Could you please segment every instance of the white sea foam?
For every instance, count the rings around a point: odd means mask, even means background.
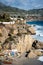
[[[43,62],[43,56],[40,56],[38,59],[38,60]]]
[[[32,35],[34,39],[35,38],[37,40],[41,41],[42,43],[43,41],[43,26],[35,24],[31,24],[31,26],[34,26],[36,31],[36,35]]]
[[[33,38],[42,42],[43,42],[43,36],[36,35],[32,35]]]
[[[36,35],[32,35],[33,39],[34,37],[35,39],[43,42],[43,26],[39,26],[39,25],[34,24],[31,26],[34,26],[36,31]]]
[[[36,31],[36,35],[43,36],[43,31],[37,30]]]
[[[42,42],[43,42],[43,25],[42,27],[43,23],[41,22],[33,22],[31,23],[30,21],[30,25],[35,27],[36,35],[32,35],[33,38]],[[42,23],[42,24],[41,25],[41,23]]]
[[[36,31],[36,35],[43,36],[43,26],[36,25],[34,26]]]

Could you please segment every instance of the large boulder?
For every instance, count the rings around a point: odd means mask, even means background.
[[[37,56],[35,53],[34,54],[32,50],[28,55],[28,58],[36,58]]]
[[[36,44],[37,48],[42,49],[43,49],[43,43],[41,42],[39,42]]]
[[[35,39],[32,45],[33,48],[38,49],[43,49],[43,42],[40,42],[36,40]]]
[[[27,30],[29,32],[31,32],[29,33],[33,35],[36,34],[35,29],[35,28],[31,26],[32,27],[28,27]]]
[[[42,54],[43,53],[39,50],[38,52],[38,48],[37,50],[33,50],[33,53],[37,55],[37,56],[41,56]]]
[[[37,56],[41,56],[43,54],[40,50],[39,52],[37,48],[37,50],[31,50],[30,53],[29,52],[27,57],[30,58],[36,58]]]

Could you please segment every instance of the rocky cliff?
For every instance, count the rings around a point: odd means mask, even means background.
[[[0,24],[0,51],[3,49],[4,50],[8,49],[7,50],[17,49],[18,52],[21,57],[23,54],[24,53],[26,53],[25,56],[26,57],[32,58],[33,56],[33,58],[39,55],[42,55],[43,53],[41,51],[37,51],[40,53],[37,53],[36,49],[42,49],[43,47],[43,43],[42,43],[38,41],[33,39],[31,35],[34,35],[35,34],[35,30],[33,26],[32,28],[31,26],[24,23],[24,24],[17,23],[19,24],[16,23],[14,24],[11,25],[11,24],[6,25],[8,24],[3,25],[5,24]]]

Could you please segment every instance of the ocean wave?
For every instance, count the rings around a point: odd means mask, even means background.
[[[32,35],[33,38],[42,42],[43,42],[43,36],[36,35]]]
[[[34,24],[31,26],[33,26],[37,29],[43,29],[43,26],[38,25]]]
[[[38,31],[37,29],[36,34],[36,35],[43,36],[43,31]]]
[[[33,25],[34,26],[36,31],[36,35],[43,36],[43,26],[40,26],[35,24],[35,26]]]
[[[27,23],[29,24],[35,28],[36,34],[37,35],[33,35],[33,39],[34,37],[35,39],[43,42],[43,22],[39,21],[41,22],[35,21],[37,22],[31,22]]]

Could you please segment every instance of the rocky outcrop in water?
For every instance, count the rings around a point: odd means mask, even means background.
[[[41,42],[37,40],[35,40],[32,45],[33,48],[34,46],[34,49],[43,49],[43,42]]]

